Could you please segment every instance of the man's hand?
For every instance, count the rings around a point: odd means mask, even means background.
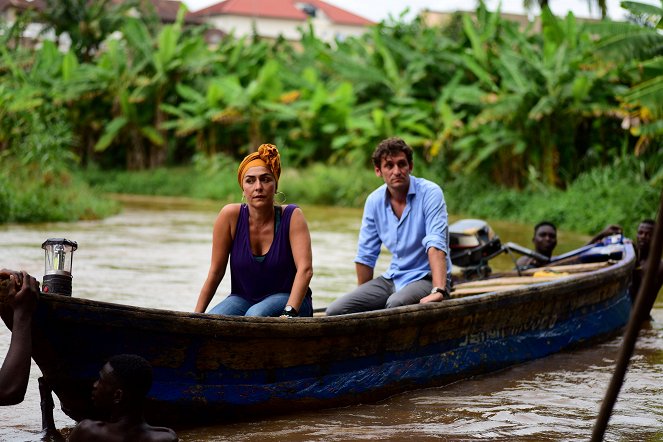
[[[35,311],[37,304],[39,293],[39,283],[35,278],[23,271],[21,271],[22,277],[21,279],[22,283],[17,294],[14,295],[14,307],[15,311],[21,311],[31,315]]]
[[[442,300],[447,299],[444,294],[438,291],[435,292],[430,294],[426,296],[420,300],[420,303],[439,302],[444,301]]]
[[[28,274],[24,271],[18,272],[6,269],[0,270],[0,279],[5,280],[10,280],[7,288],[8,302],[15,312],[25,313],[31,315],[36,308],[39,291],[39,282],[33,277]]]

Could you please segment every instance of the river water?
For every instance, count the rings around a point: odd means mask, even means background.
[[[621,339],[616,338],[593,348],[564,352],[488,375],[473,378],[443,387],[409,392],[375,403],[181,431],[179,435],[182,441],[263,441],[428,440],[468,441],[473,440],[550,441],[588,440],[613,370]],[[219,204],[178,199],[123,197],[124,209],[121,214],[101,221],[0,226],[0,267],[25,270],[41,279],[44,271],[42,242],[49,237],[64,237],[77,241],[80,248],[73,254],[74,296],[140,306],[187,311],[192,310],[208,269],[211,247],[211,228],[219,208]],[[623,387],[608,427],[605,440],[616,441],[663,440],[663,303],[659,300],[652,313],[653,319],[642,332]],[[314,307],[323,307],[355,285],[353,258],[361,210],[304,206],[312,237],[315,275],[311,285],[314,295]],[[41,371],[33,362],[26,400],[15,407],[0,407],[0,441],[40,441],[40,414],[37,381]],[[531,247],[531,226],[492,221],[491,225],[503,240]],[[587,237],[560,230],[557,254],[582,245]],[[60,411],[56,397],[55,421],[59,429],[70,430],[75,423]],[[0,359],[5,357],[11,333],[0,325]],[[491,263],[496,270],[512,268],[511,260],[505,254]],[[213,304],[229,291],[229,280],[223,280]],[[378,271],[386,267],[388,256],[382,256],[378,264]]]

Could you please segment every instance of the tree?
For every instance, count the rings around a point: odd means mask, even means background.
[[[119,2],[111,0],[44,0],[44,6],[39,15],[41,20],[45,24],[44,33],[52,30],[60,41],[66,35],[70,41],[71,47],[80,61],[90,61],[95,53],[97,53],[102,42],[111,34],[121,28],[124,20],[132,9],[138,8],[139,4],[138,0],[130,0]]]

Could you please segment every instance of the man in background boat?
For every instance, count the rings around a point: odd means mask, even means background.
[[[151,426],[146,423],[143,414],[143,405],[152,383],[152,368],[148,361],[140,356],[131,354],[119,354],[111,357],[101,370],[98,379],[93,386],[92,398],[95,406],[105,416],[105,420],[101,421],[86,419],[77,424],[67,439],[70,442],[92,441],[97,442],[134,441],[157,442],[170,442],[179,440],[175,432],[168,428]],[[42,397],[42,419],[47,436],[51,440],[64,440],[55,427],[52,414],[53,406],[51,392],[40,378],[40,393]]]
[[[355,260],[358,288],[332,302],[326,310],[327,316],[359,312],[437,301],[448,298],[451,278],[451,263],[448,251],[448,215],[442,189],[436,183],[410,175],[413,169],[413,151],[401,138],[389,138],[379,143],[372,156],[375,174],[385,183],[369,195],[365,203],[358,243],[358,251]],[[393,255],[388,271],[374,279],[374,269],[383,244]]]
[[[634,269],[633,282],[631,293],[632,299],[634,302],[644,276],[647,261],[649,257],[650,248],[655,225],[654,219],[644,219],[638,226],[636,234],[636,251],[637,257],[636,268]],[[663,261],[659,262],[656,280],[653,290],[658,293],[663,285]]]
[[[549,221],[542,221],[535,225],[532,241],[537,253],[551,259],[554,250],[557,244],[557,230],[555,225]],[[516,262],[517,267],[522,270],[532,268],[540,267],[546,265],[549,261],[543,261],[534,257],[526,256],[521,256]]]
[[[31,364],[32,338],[32,317],[38,303],[39,284],[37,280],[24,271],[19,272],[4,269],[0,271],[0,282],[7,285],[5,294],[9,299],[9,304],[13,311],[6,310],[2,312],[2,316],[12,332],[10,345],[0,371],[0,405],[14,405],[23,401],[28,383]]]

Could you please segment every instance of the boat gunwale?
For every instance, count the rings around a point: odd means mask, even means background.
[[[421,305],[413,305],[373,311],[328,317],[294,318],[223,316],[204,313],[185,312],[137,306],[80,298],[43,294],[50,308],[95,311],[105,315],[110,323],[114,314],[120,321],[130,321],[138,317],[142,320],[133,322],[136,327],[146,329],[163,326],[158,324],[168,320],[170,329],[177,328],[180,333],[191,333],[215,335],[219,333],[258,337],[265,337],[277,332],[281,337],[297,336],[303,333],[329,336],[329,332],[346,334],[351,329],[355,332],[364,328],[391,328],[396,324],[415,320],[420,324],[435,322],[475,309],[493,308],[496,302],[502,306],[526,302],[533,296],[545,296],[559,292],[564,293],[566,287],[589,287],[623,279],[626,273],[630,273],[636,259],[632,244],[625,244],[624,258],[611,265],[586,273],[571,274],[552,281],[545,281],[503,291],[490,292]],[[70,317],[71,321],[87,322],[85,317]]]

